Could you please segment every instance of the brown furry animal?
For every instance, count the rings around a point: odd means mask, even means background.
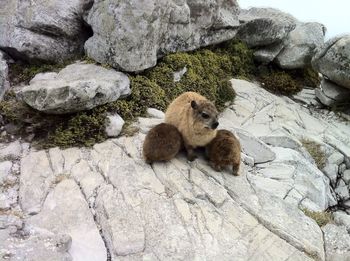
[[[185,92],[179,96],[169,105],[165,114],[165,122],[173,125],[178,128],[183,138],[185,148],[187,152],[187,156],[188,160],[193,161],[196,157],[194,150],[197,147],[205,147],[216,135],[216,129],[219,124],[218,121],[218,112],[214,104],[199,94],[194,92]]]
[[[157,125],[150,130],[146,136],[143,146],[143,155],[146,162],[150,164],[155,161],[166,161],[170,160],[175,157],[180,150],[182,146],[182,138],[181,134],[177,129],[177,128],[172,125],[163,123]]]
[[[234,134],[229,131],[225,130],[218,130],[216,136],[206,147],[206,153],[209,159],[211,167],[217,171],[221,171],[225,166],[232,165],[232,170],[234,175],[239,175],[238,171],[239,171],[240,162],[241,156],[241,148],[239,140],[234,136]]]

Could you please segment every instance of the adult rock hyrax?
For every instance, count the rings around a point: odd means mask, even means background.
[[[146,136],[143,146],[143,154],[144,158],[147,163],[151,163],[155,161],[166,161],[170,160],[175,157],[180,150],[182,146],[182,138],[181,134],[175,126],[166,123],[162,123],[157,125],[150,130]]]
[[[218,130],[216,136],[206,147],[206,153],[209,159],[211,167],[217,171],[221,171],[225,166],[231,165],[233,174],[237,176],[238,175],[241,157],[241,148],[239,140],[234,136],[234,134],[229,131],[225,130]]]
[[[169,105],[165,114],[165,122],[173,125],[178,128],[183,138],[185,148],[187,152],[187,156],[188,160],[193,161],[196,157],[194,149],[198,147],[205,147],[216,135],[216,129],[219,124],[218,121],[218,112],[214,104],[198,93],[192,92],[185,92],[179,96]]]

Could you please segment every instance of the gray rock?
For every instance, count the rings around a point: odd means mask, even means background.
[[[124,121],[118,114],[113,114],[115,115],[108,115],[106,120],[107,120],[106,124],[106,128],[105,130],[108,137],[117,137],[120,133],[123,127],[125,122]]]
[[[350,215],[349,215],[345,212],[341,211],[337,211],[333,213],[333,218],[335,223],[339,226],[345,226],[349,233],[350,233]]]
[[[350,198],[349,191],[348,187],[347,186],[343,180],[340,180],[338,183],[338,184],[334,191],[335,191],[335,192],[338,196],[341,201],[345,201]]]
[[[17,229],[21,229],[23,226],[23,222],[18,216],[12,215],[7,215],[1,214],[0,217],[0,229],[5,229],[11,227],[17,228],[16,229],[17,232]]]
[[[130,82],[128,78],[125,74],[116,71],[91,64],[78,63],[67,66],[58,73],[40,74],[35,77],[31,80],[30,85],[22,88],[19,94],[28,105],[40,111],[53,114],[61,114],[87,110],[103,104],[117,100],[119,97],[123,97],[130,94]]]
[[[336,149],[340,152],[345,156],[345,160],[350,158],[350,147],[345,144],[341,141],[334,137],[329,135],[325,135],[324,137],[324,141],[328,144]]]
[[[247,155],[243,153],[241,153],[241,157],[243,162],[248,165],[252,167],[253,165],[254,167],[255,163],[254,158]]]
[[[334,164],[326,164],[326,165],[322,170],[323,173],[329,178],[332,185],[334,188],[337,179],[338,171],[338,165]]]
[[[157,109],[153,108],[148,108],[147,111],[147,113],[150,117],[160,119],[164,119],[165,115],[164,112],[161,111]]]
[[[65,60],[74,58],[78,55],[82,54],[84,41],[89,37],[84,26],[82,18],[83,14],[91,5],[91,0],[62,1],[50,0],[38,3],[29,1],[9,0],[3,0],[0,9],[0,23],[2,26],[0,28],[0,48],[6,51],[12,56],[31,61],[45,60],[51,62],[61,62]]]
[[[344,164],[340,164],[338,170],[338,174],[342,175],[346,169],[346,165],[343,163]]]
[[[330,107],[336,104],[338,102],[335,100],[330,98],[323,93],[322,90],[317,88],[316,90],[315,88],[315,92],[316,96],[321,103],[325,105]]]
[[[183,76],[187,71],[187,67],[185,67],[181,70],[177,71],[173,73],[174,77],[173,75],[173,81],[175,82],[179,82]]]
[[[284,40],[284,49],[280,52],[276,58],[276,62],[281,68],[286,69],[290,69],[303,68],[307,66],[311,63],[311,59],[315,52],[315,49],[321,46],[324,42],[325,29],[324,25],[317,23],[302,23],[297,25],[295,29],[289,33],[288,37]]]
[[[283,48],[284,47],[282,43],[277,43],[279,44],[275,44],[265,47],[263,47],[254,52],[254,59],[259,62],[266,64],[267,64],[273,61],[281,51]]]
[[[348,170],[345,170],[342,176],[342,180],[343,179],[345,183],[349,185],[350,183],[350,169],[346,169]]]
[[[333,224],[328,224],[322,228],[324,235],[325,246],[326,256],[326,260],[333,261],[348,261],[350,258],[350,236],[344,226],[337,226]]]
[[[11,172],[12,165],[13,165],[11,161],[3,161],[5,162],[0,162],[0,185],[4,184],[4,183],[6,180],[8,176]]]
[[[239,138],[242,147],[242,151],[247,155],[253,158],[254,158],[254,160],[255,164],[260,163],[262,163],[274,160],[276,156],[274,152],[264,143],[257,138],[245,132],[239,131],[237,129],[237,134]]]
[[[0,53],[0,101],[1,101],[6,91],[10,86],[8,80],[8,68],[6,60],[4,59],[4,55],[1,50]]]
[[[291,137],[285,136],[274,136],[270,135],[272,136],[265,136],[259,137],[260,139],[261,140],[267,144],[270,145],[277,147],[282,147],[286,148],[297,149],[301,146],[302,146],[301,142]]]
[[[327,160],[328,163],[333,164],[340,165],[343,161],[344,163],[344,155],[336,151],[328,157]]]
[[[113,0],[104,1],[98,0],[94,4],[86,20],[95,34],[85,43],[85,50],[88,56],[101,63],[106,63],[115,68],[119,68],[125,71],[140,71],[155,66],[158,56],[171,52],[192,50],[201,47],[231,39],[235,36],[239,23],[237,17],[239,7],[235,0],[219,0],[207,1],[199,0],[191,1],[187,0],[157,1],[146,2],[138,0],[131,1],[125,0],[121,1]]]
[[[350,90],[346,88],[340,86],[326,79],[323,79],[321,83],[321,89],[324,94],[325,95],[329,98],[335,100],[336,102],[340,102],[344,101],[349,100]]]
[[[350,68],[349,64],[350,56],[350,35],[345,35],[343,36],[335,37],[326,42],[318,51],[312,60],[312,64],[314,69],[326,76],[329,80],[343,87],[350,88]]]
[[[70,235],[72,242],[69,252],[74,260],[107,260],[107,252],[103,241],[100,235],[88,206],[78,186],[74,181],[66,179],[59,183],[48,195],[46,199],[41,212],[37,215],[30,217],[27,221],[27,225],[34,228],[43,228],[56,233],[64,233]]]
[[[114,191],[112,185],[104,187],[99,191],[99,195],[96,200],[96,214],[99,221],[102,225],[102,229],[106,238],[109,249],[113,250],[113,256],[127,256],[139,253],[144,250],[146,237],[143,224],[131,206],[128,206],[123,198],[123,195],[117,191]]]
[[[12,236],[8,233],[6,235],[6,230],[0,230],[0,256],[5,260],[9,259],[12,260],[25,260],[32,261],[41,260],[64,261],[71,261],[72,259],[71,255],[68,253],[71,243],[71,239],[68,235],[59,233],[54,234],[48,231],[43,230],[39,231],[31,231],[30,234],[23,238]]]
[[[0,161],[3,160],[18,160],[22,153],[22,148],[20,142],[17,140],[8,144],[0,144]]]
[[[294,29],[297,23],[296,19],[290,15],[273,8],[251,8],[247,10],[241,10],[241,13],[239,15],[239,20],[241,24],[237,35],[242,41],[246,42],[249,47],[267,46],[273,44],[281,43],[283,39],[288,36],[288,33]]]

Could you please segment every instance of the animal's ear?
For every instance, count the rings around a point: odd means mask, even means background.
[[[197,105],[196,101],[192,100],[191,102],[191,106],[193,109],[197,109],[198,105]]]

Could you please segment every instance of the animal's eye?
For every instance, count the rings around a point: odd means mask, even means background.
[[[201,115],[204,119],[208,119],[209,117],[210,116],[206,113],[202,112]]]

